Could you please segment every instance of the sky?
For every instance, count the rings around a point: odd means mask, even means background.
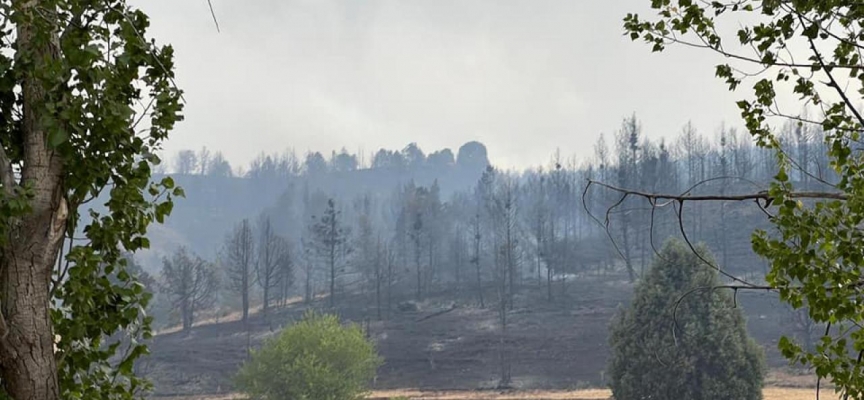
[[[517,169],[547,163],[557,148],[562,155],[589,158],[599,134],[613,135],[624,118],[635,113],[649,138],[674,137],[689,120],[703,133],[712,136],[723,122],[738,126],[739,114],[734,102],[744,96],[730,92],[713,74],[717,56],[692,49],[672,48],[661,54],[652,54],[648,46],[623,36],[622,19],[628,12],[650,13],[648,0],[384,0],[212,0],[221,31],[217,31],[205,0],[140,0],[133,2],[151,16],[150,36],[175,48],[178,85],[186,92],[185,121],[179,124],[164,149],[168,156],[183,148],[221,150],[233,165],[244,165],[262,152],[272,153],[291,148],[302,154],[310,150],[326,154],[342,148],[368,154],[380,148],[399,149],[414,141],[427,153],[444,148],[456,149],[470,139],[485,143],[493,164]]]

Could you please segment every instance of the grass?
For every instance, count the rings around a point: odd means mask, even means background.
[[[387,400],[401,397],[413,400],[608,400],[611,396],[611,392],[607,390],[597,389],[569,391],[535,391],[504,393],[471,391],[451,392],[424,392],[413,390],[395,390],[375,392],[370,396],[370,400]],[[809,388],[783,388],[771,387],[764,390],[764,400],[811,400],[815,398],[815,389]],[[243,396],[231,395],[221,396],[197,396],[164,398],[160,400],[242,400]],[[830,390],[823,390],[819,399],[832,400],[838,400],[837,396]]]

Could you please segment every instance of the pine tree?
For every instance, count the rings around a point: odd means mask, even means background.
[[[349,242],[350,230],[342,224],[341,211],[337,210],[335,202],[332,198],[327,200],[327,205],[322,216],[314,220],[314,224],[310,227],[311,233],[311,245],[318,258],[324,261],[327,271],[329,286],[329,308],[334,308],[336,304],[336,284],[337,276],[344,272],[344,262],[351,249]]]
[[[736,400],[761,399],[761,391],[765,367],[761,350],[747,334],[744,317],[727,291],[715,288],[719,283],[716,272],[708,267],[682,241],[670,240],[660,252],[647,276],[638,283],[632,304],[615,318],[610,329],[610,344],[613,352],[609,368],[612,388],[615,400],[645,399]],[[699,248],[700,255],[710,260],[707,249]]]

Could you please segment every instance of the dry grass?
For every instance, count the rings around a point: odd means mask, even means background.
[[[226,312],[223,310],[211,310],[200,314],[194,322],[192,326],[197,327],[208,325],[238,321],[242,319],[242,310],[238,310],[230,312]],[[305,299],[301,296],[297,296],[286,299],[285,304],[278,306],[274,304],[270,306],[274,308],[295,306],[302,303]],[[178,332],[182,330],[182,325],[177,325],[155,331],[154,335],[168,334]],[[261,312],[263,308],[263,304],[251,304],[248,312],[251,317]],[[313,297],[318,300],[326,298],[328,294],[317,294]]]
[[[380,391],[373,393],[369,400],[386,400],[398,397],[403,397],[413,400],[605,400],[611,398],[611,392],[607,390],[595,389],[591,390],[569,391],[535,391],[504,393],[472,391],[452,392],[424,392],[413,390],[402,390]],[[801,388],[772,388],[764,389],[764,400],[811,400],[815,398],[815,389]],[[222,396],[197,396],[164,398],[160,400],[242,400],[243,397],[235,395],[224,395]],[[829,390],[823,390],[819,398],[827,400],[835,400],[839,398]]]

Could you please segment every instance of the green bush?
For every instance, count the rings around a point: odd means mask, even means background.
[[[610,342],[612,354],[608,371],[615,400],[656,399],[730,400],[757,400],[762,398],[761,390],[765,371],[762,350],[747,334],[743,314],[736,307],[729,291],[715,288],[720,284],[716,272],[702,261],[682,241],[674,240],[664,246],[648,274],[638,283],[632,304],[616,316],[610,329]],[[713,260],[706,249],[700,247],[699,251],[707,260]]]
[[[322,315],[310,312],[298,323],[286,328],[277,336],[266,341],[262,348],[252,353],[250,360],[241,367],[237,379],[238,388],[253,399],[260,400],[351,400],[362,399],[367,392],[368,385],[375,376],[378,367],[381,363],[373,343],[367,340],[362,330],[356,325],[342,326],[336,316]]]

